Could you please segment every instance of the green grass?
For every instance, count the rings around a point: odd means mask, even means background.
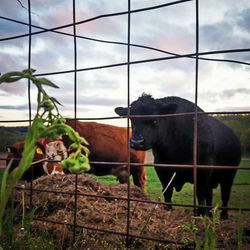
[[[238,170],[235,178],[233,188],[232,186],[231,196],[229,204],[230,207],[250,208],[250,170]],[[163,201],[162,191],[162,187],[159,180],[153,167],[147,167],[147,185],[146,189],[149,197],[154,200],[158,200],[160,198],[161,201]],[[189,183],[186,183],[181,191],[179,192],[174,191],[173,198],[173,203],[184,204],[193,204],[193,185]],[[103,183],[117,184],[117,179],[113,176],[104,176],[100,177],[94,177]],[[214,195],[213,198],[213,204],[220,203],[221,199],[220,198],[220,187],[213,190]],[[242,161],[240,166],[250,166],[250,161]]]

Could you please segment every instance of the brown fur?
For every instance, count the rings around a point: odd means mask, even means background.
[[[76,121],[76,131],[83,137],[87,140],[89,144],[90,156],[90,161],[95,162],[113,162],[128,163],[127,128],[120,127],[104,124],[93,122],[84,122]],[[106,164],[91,164],[91,168],[90,172],[96,175],[114,174],[118,179],[122,183],[126,182],[128,175],[126,164],[124,167],[120,167],[125,164],[116,165]],[[140,165],[138,166],[131,166],[131,174],[133,178],[134,184],[144,189],[146,185],[146,175],[145,166]],[[145,151],[136,151],[130,148],[130,163],[136,163],[143,164],[145,159]],[[68,137],[63,137],[64,142],[67,148],[70,144]],[[75,122],[72,120],[67,120],[67,124],[73,128]]]

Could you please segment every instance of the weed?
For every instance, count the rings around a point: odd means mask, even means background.
[[[183,243],[187,244],[189,240],[188,239],[189,235],[190,237],[190,234],[194,241],[195,247],[196,250],[204,249],[205,250],[213,250],[217,249],[217,234],[216,230],[217,228],[220,224],[220,212],[217,204],[211,211],[211,218],[207,216],[200,216],[196,217],[194,216],[191,221],[191,223],[185,225],[182,233],[183,235],[183,240],[182,238]],[[203,230],[203,234],[202,235],[201,230]]]
[[[237,250],[242,250],[243,248],[243,233],[242,218],[242,213],[240,209],[237,217]]]
[[[25,171],[30,167],[34,157],[36,148],[35,146],[37,139],[46,137],[48,138],[55,139],[64,134],[68,135],[70,139],[74,142],[70,147],[75,148],[75,153],[73,154],[62,162],[62,166],[72,172],[82,172],[89,169],[89,163],[88,158],[89,152],[86,146],[89,143],[83,138],[69,126],[65,124],[65,121],[59,113],[57,105],[60,104],[55,98],[48,95],[43,86],[49,86],[55,88],[59,88],[53,83],[45,78],[37,78],[32,74],[36,71],[32,69],[27,69],[20,72],[16,71],[6,73],[0,76],[0,84],[5,83],[9,84],[22,79],[29,79],[37,88],[37,111],[35,116],[26,136],[24,144],[24,148],[19,165],[14,171],[9,172],[11,161],[5,170],[1,179],[0,206],[0,238],[3,233],[3,225],[5,210],[14,188],[17,182],[22,176]],[[81,153],[85,151],[85,155]]]

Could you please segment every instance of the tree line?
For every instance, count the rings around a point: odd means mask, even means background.
[[[243,156],[248,157],[250,157],[250,115],[215,115],[214,117],[218,119],[234,130],[241,142],[242,152]],[[27,127],[5,127],[1,126],[0,129],[1,140],[0,141],[0,152],[6,151],[7,147],[15,143],[15,142],[24,140],[26,134],[28,129]]]
[[[250,157],[250,115],[216,115],[215,117],[220,120],[225,124],[231,128],[232,128],[239,138],[240,139],[242,151],[242,155],[245,156]]]
[[[28,127],[0,127],[0,152],[5,152],[9,146],[13,145],[15,142],[24,140],[25,137],[28,130]]]

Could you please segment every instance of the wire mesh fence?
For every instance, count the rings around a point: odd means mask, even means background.
[[[184,204],[170,203],[175,206],[188,207],[193,207],[195,212],[198,206],[196,201],[197,185],[197,170],[203,168],[219,168],[230,169],[230,166],[203,166],[198,164],[197,159],[198,116],[220,114],[227,115],[232,114],[249,115],[250,111],[232,111],[206,112],[202,113],[198,111],[199,64],[200,60],[205,60],[249,66],[250,63],[246,61],[206,57],[215,55],[219,56],[227,54],[250,52],[249,48],[206,51],[201,52],[199,46],[199,1],[183,0],[170,2],[145,8],[135,9],[131,9],[131,1],[127,0],[127,10],[108,14],[104,14],[77,21],[76,16],[76,1],[72,0],[72,13],[68,14],[72,16],[72,23],[51,28],[41,27],[32,23],[32,0],[27,0],[27,7],[28,23],[4,16],[0,16],[0,19],[13,23],[17,23],[28,28],[28,32],[20,35],[5,37],[0,38],[0,42],[9,41],[28,37],[28,46],[27,67],[32,69],[32,61],[33,57],[32,46],[32,40],[35,35],[52,33],[73,38],[73,63],[70,70],[56,71],[34,74],[37,76],[53,76],[69,74],[73,74],[73,118],[75,121],[82,120],[107,120],[126,119],[127,127],[127,162],[89,162],[92,164],[99,164],[100,166],[105,164],[116,165],[126,165],[130,176],[131,166],[138,166],[141,164],[130,163],[130,153],[129,136],[130,118],[134,118],[178,116],[194,116],[194,127],[193,164],[180,165],[176,164],[155,164],[152,162],[145,163],[145,166],[153,166],[165,168],[193,168],[193,180],[194,184],[193,193],[193,204]],[[145,64],[154,62],[169,61],[179,58],[187,58],[195,60],[194,81],[194,98],[195,108],[194,112],[171,115],[136,116],[129,113],[126,117],[121,118],[116,116],[92,117],[79,117],[78,112],[78,92],[80,87],[78,75],[81,72],[85,72],[89,71],[93,74],[100,69],[104,69],[126,67],[126,95],[127,107],[131,106],[131,66],[136,65]],[[148,46],[137,44],[131,42],[131,31],[132,27],[131,17],[136,14],[156,9],[167,8],[174,5],[185,4],[188,2],[194,2],[193,6],[195,15],[195,42],[194,51],[190,53],[179,54]],[[33,218],[36,220],[45,221],[57,224],[66,225],[72,228],[73,235],[76,236],[77,232],[77,228],[81,228],[125,236],[128,242],[130,238],[138,238],[171,243],[171,241],[152,237],[152,238],[140,235],[133,235],[130,230],[132,202],[159,205],[171,205],[167,203],[156,201],[138,199],[131,197],[131,191],[130,180],[127,184],[127,197],[113,197],[113,199],[122,200],[127,203],[126,225],[124,232],[118,232],[101,228],[93,228],[79,224],[77,219],[78,201],[79,196],[89,196],[97,199],[104,198],[111,198],[108,196],[83,193],[79,194],[78,189],[78,180],[79,176],[76,173],[74,181],[74,192],[69,192],[34,189],[32,182],[27,190],[30,190],[30,202],[32,207],[32,198],[38,192],[52,193],[69,195],[73,197],[73,223],[57,221],[52,221],[41,218]],[[126,48],[126,60],[116,63],[99,65],[88,67],[79,67],[78,58],[79,58],[78,43],[80,39],[106,44],[115,44]],[[98,20],[102,21],[106,18],[113,18],[118,16],[127,16],[127,21],[126,42],[119,42],[82,36],[77,34],[77,27],[83,24],[87,24]],[[162,56],[156,58],[139,60],[131,60],[131,48],[139,48],[144,50],[160,52]],[[28,119],[17,119],[1,120],[0,123],[21,123],[25,122],[32,123],[32,105],[31,86],[28,82]],[[67,28],[72,28],[72,33],[63,31]],[[250,167],[240,167],[237,169],[250,169]],[[231,210],[238,210],[238,207],[232,207]],[[250,209],[243,209],[249,211]]]

